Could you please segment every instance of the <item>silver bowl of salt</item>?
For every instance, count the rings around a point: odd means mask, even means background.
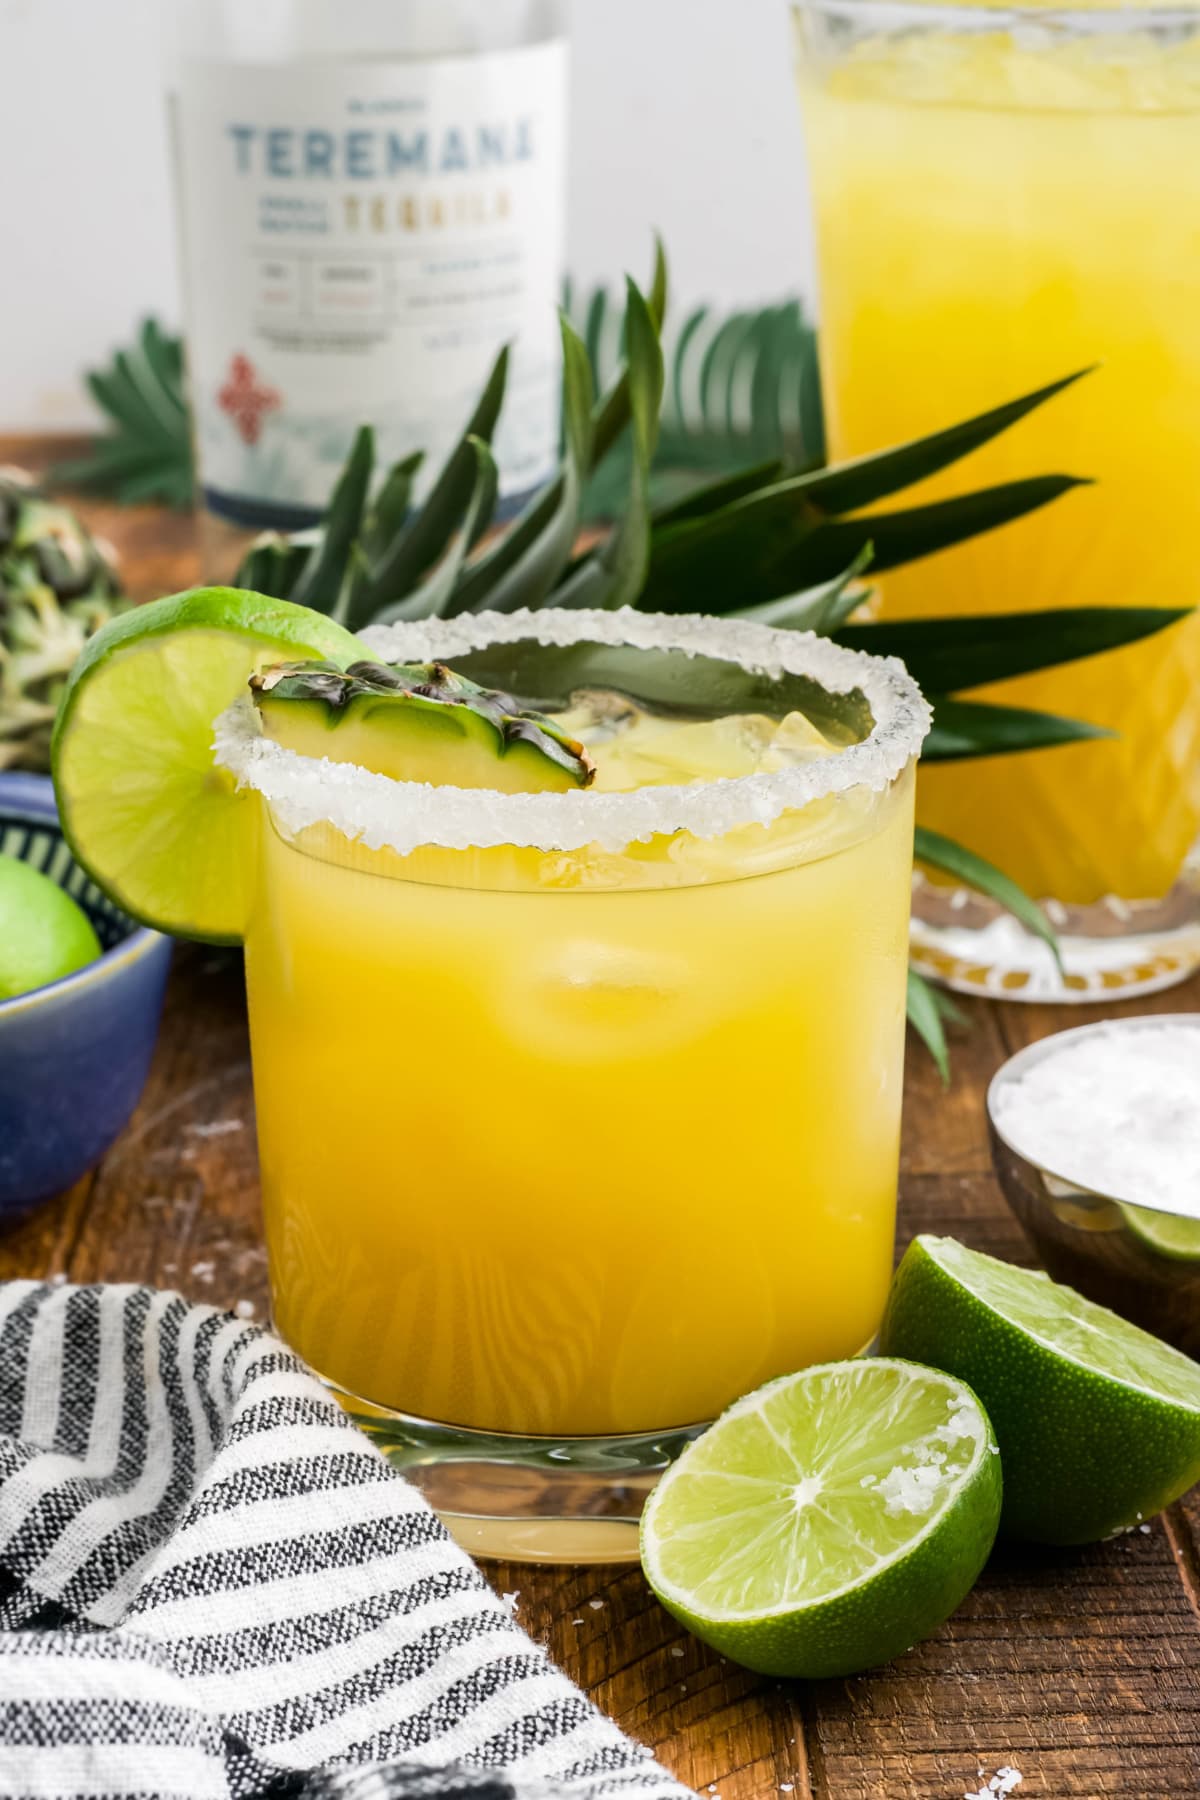
[[[1004,1194],[1050,1274],[1192,1354],[1200,1357],[1200,1014],[1176,1014],[1098,1022],[1055,1034],[1015,1054],[999,1069],[988,1090],[987,1108],[993,1158]]]

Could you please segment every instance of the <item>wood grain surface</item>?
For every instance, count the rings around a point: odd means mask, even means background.
[[[657,1606],[637,1571],[561,1571],[493,1564],[488,1573],[498,1590],[518,1593],[517,1618],[599,1705],[701,1794],[725,1800],[959,1800],[1004,1764],[1022,1770],[1019,1800],[1156,1800],[1200,1791],[1200,1499],[1192,1497],[1141,1531],[1081,1552],[998,1551],[974,1593],[938,1635],[884,1670],[845,1681],[793,1684],[751,1677],[687,1637]],[[0,1277],[62,1274],[73,1281],[138,1280],[173,1287],[194,1299],[266,1310],[249,1059],[240,963],[235,954],[182,945],[176,953],[162,1032],[147,1090],[133,1122],[94,1176],[0,1238]],[[986,1251],[1028,1262],[1029,1251],[992,1178],[983,1120],[982,1093],[994,1068],[1019,1045],[1081,1019],[1068,1008],[967,1004],[970,1030],[955,1035],[953,1086],[944,1092],[924,1051],[910,1043],[901,1188],[901,1238],[925,1228],[953,1234]],[[158,510],[81,503],[81,509],[120,550],[127,584],[139,599],[187,586],[197,575],[190,521]],[[1167,995],[1111,1012],[1200,1009],[1200,988],[1194,981]],[[0,462],[44,463],[46,445],[0,440]]]

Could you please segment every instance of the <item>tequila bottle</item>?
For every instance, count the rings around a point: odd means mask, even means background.
[[[502,507],[511,509],[553,470],[558,438],[559,360],[555,307],[562,280],[567,61],[562,0],[182,0],[176,49],[173,106],[190,389],[195,425],[204,551],[209,574],[229,575],[238,545],[262,528],[298,529],[319,518],[359,424],[374,426],[383,464],[423,449],[417,502],[464,426],[501,345],[512,345],[507,398],[496,442]]]

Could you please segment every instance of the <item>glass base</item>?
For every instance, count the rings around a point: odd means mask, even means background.
[[[345,1410],[390,1461],[423,1493],[457,1541],[476,1559],[563,1564],[617,1564],[637,1562],[639,1517],[653,1485],[688,1444],[705,1429],[705,1424],[651,1433],[596,1437],[522,1437],[443,1425],[369,1403],[328,1383]]]
[[[1029,1002],[1053,1001],[1083,1004],[1131,998],[1173,986],[1200,968],[1200,894],[1191,871],[1162,901],[1128,902],[1112,896],[1090,907],[1067,907],[1050,900],[1044,907],[1058,935],[1064,970],[1060,972],[1047,945],[997,906],[971,890],[938,886],[914,875],[911,962],[919,973],[958,992]]]

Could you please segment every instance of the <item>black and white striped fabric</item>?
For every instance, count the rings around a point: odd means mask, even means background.
[[[391,1469],[293,1356],[262,1327],[145,1287],[76,1287],[15,1283],[0,1286],[0,1795],[15,1800],[231,1800],[247,1796],[317,1800],[601,1800],[687,1800],[685,1790],[593,1708],[519,1628],[416,1491]]]

